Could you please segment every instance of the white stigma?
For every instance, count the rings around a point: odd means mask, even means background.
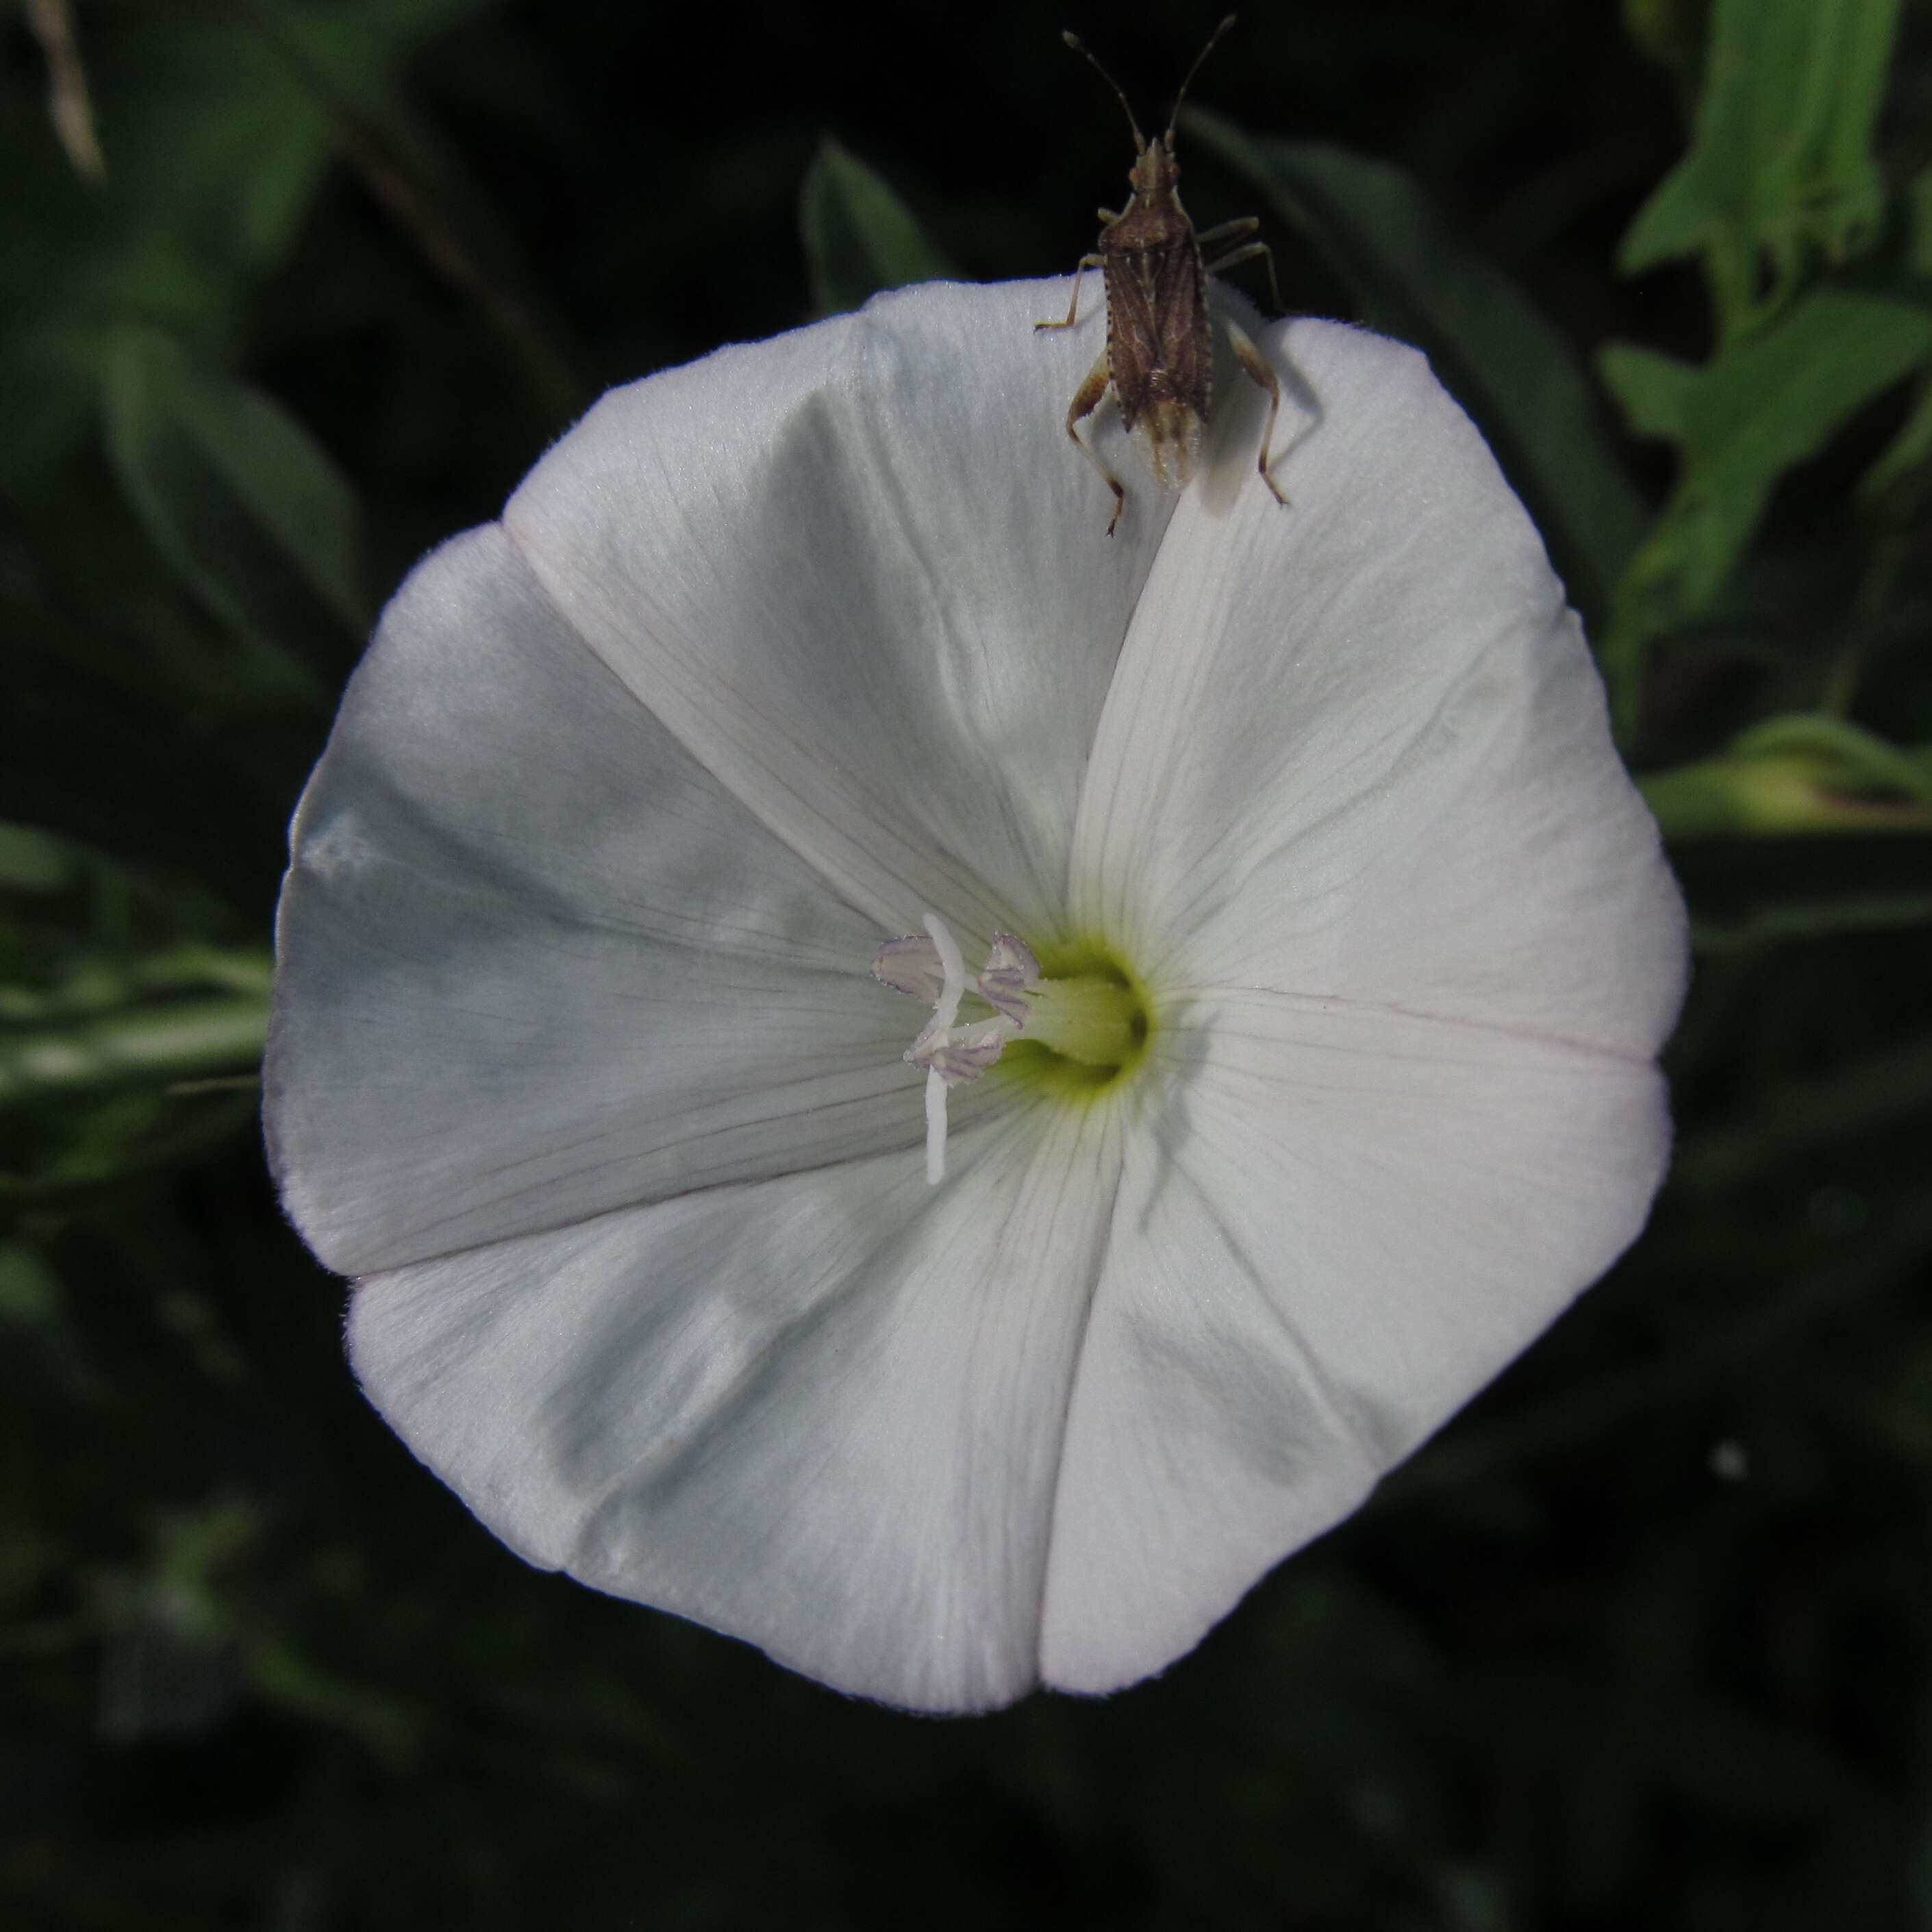
[[[943,970],[942,988],[930,1028],[943,1036],[952,1030],[966,985],[963,957],[949,928],[936,914],[928,912],[922,920],[938,952]],[[936,1066],[928,1065],[925,1090],[926,1179],[928,1185],[937,1185],[945,1178],[944,1152],[947,1129],[946,1083]]]
[[[922,915],[927,936],[909,935],[884,942],[874,956],[871,970],[881,982],[934,1006],[933,1015],[904,1056],[907,1062],[926,1070],[926,1178],[934,1186],[944,1178],[947,1093],[951,1088],[976,1078],[998,1060],[1005,1046],[1025,1024],[1028,995],[1040,981],[1040,968],[1029,948],[1010,934],[995,934],[983,971],[969,979],[957,941],[937,914]],[[960,1025],[957,1017],[961,1000],[970,992],[994,1010],[992,1018]]]

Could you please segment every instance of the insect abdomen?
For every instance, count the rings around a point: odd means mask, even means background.
[[[1202,413],[1172,398],[1150,399],[1127,426],[1130,439],[1155,483],[1166,493],[1179,493],[1190,481],[1198,464],[1203,440]]]
[[[1184,489],[1198,464],[1211,393],[1211,357],[1203,279],[1196,250],[1172,244],[1109,252],[1107,261],[1110,356],[1114,388],[1123,425],[1159,488],[1172,493]]]

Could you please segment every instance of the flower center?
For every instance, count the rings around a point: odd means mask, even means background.
[[[1064,1098],[1090,1099],[1135,1068],[1144,1054],[1152,1030],[1146,994],[1136,979],[1103,944],[1084,941],[1054,948],[1042,962],[1024,942],[1009,934],[996,934],[983,969],[969,976],[961,950],[943,920],[928,913],[925,933],[887,940],[875,954],[871,970],[878,980],[934,1007],[934,1012],[903,1058],[926,1070],[927,1179],[935,1184],[944,1178],[947,1092],[1003,1064],[1008,1076]],[[970,997],[992,1009],[991,1017],[960,1020],[960,1006]]]
[[[1048,949],[1041,955],[1041,982],[1030,1007],[1028,1025],[1001,1060],[1001,1078],[1070,1101],[1090,1102],[1133,1073],[1144,1058],[1155,1026],[1147,991],[1124,962],[1102,940],[1078,940]]]

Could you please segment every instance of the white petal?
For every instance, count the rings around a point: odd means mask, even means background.
[[[923,1710],[974,1710],[1010,1701],[1035,1682],[1043,1571],[1067,1387],[1118,1169],[1118,1141],[1105,1110],[1011,1114],[952,1142],[953,1178],[928,1190],[916,1162],[896,1157],[692,1196],[381,1275],[358,1286],[350,1316],[351,1357],[372,1400],[415,1450],[499,1535],[531,1562],[751,1640],[782,1660],[843,1690]]]
[[[538,467],[508,506],[505,524],[562,609],[628,686],[700,761],[887,933],[912,932],[931,909],[981,947],[1004,927],[1036,940],[1064,923],[1065,866],[1082,774],[1112,667],[1169,505],[1142,481],[1111,540],[1107,492],[1064,434],[1066,403],[1105,338],[1102,324],[1034,334],[1034,322],[1065,308],[1065,280],[978,286],[934,284],[877,298],[864,311],[655,376],[606,397]]]
[[[1264,993],[1202,998],[1157,1038],[1170,1084],[1152,1118],[1127,1134],[1126,1168],[1068,1416],[1042,1640],[1045,1680],[1077,1690],[1107,1690],[1156,1670],[1190,1648],[1270,1566],[1353,1509],[1374,1483],[1532,1339],[1640,1231],[1667,1154],[1669,1130],[1660,1077],[1649,1064],[1568,1044]]]
[[[1301,402],[1292,452],[1275,467],[1291,506],[1277,506],[1252,473],[1258,394],[1236,380],[1202,484],[1182,499],[1136,617],[1098,736],[1076,844],[1076,914],[1114,938],[1149,980],[1170,986],[1255,986],[1483,1022],[1648,1056],[1676,1013],[1686,959],[1682,908],[1651,821],[1610,743],[1600,685],[1535,532],[1476,431],[1413,350],[1338,324],[1302,320],[1263,332],[1262,345]]]
[[[390,608],[298,813],[280,927],[281,964],[268,1069],[268,1120],[289,1210],[326,1262],[358,1273],[695,1187],[919,1143],[919,1076],[902,1064],[908,1010],[867,971],[879,934],[688,758],[563,624],[494,526],[455,540],[419,568]]]

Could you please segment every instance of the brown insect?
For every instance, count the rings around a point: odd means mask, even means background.
[[[1259,220],[1240,217],[1198,236],[1178,197],[1174,128],[1189,85],[1237,16],[1223,19],[1190,70],[1164,134],[1151,142],[1143,137],[1124,92],[1072,32],[1062,38],[1095,67],[1126,110],[1138,154],[1129,178],[1133,192],[1124,212],[1100,209],[1099,247],[1078,264],[1067,317],[1036,323],[1036,329],[1075,326],[1082,277],[1090,266],[1103,270],[1108,342],[1071,401],[1065,422],[1068,435],[1108,484],[1116,500],[1107,532],[1113,534],[1126,499],[1124,487],[1077,429],[1112,388],[1123,424],[1158,486],[1172,494],[1184,489],[1198,465],[1212,392],[1213,341],[1207,278],[1244,260],[1266,258],[1274,290],[1274,261],[1267,243],[1250,240]],[[1240,324],[1223,312],[1217,319],[1244,372],[1268,395],[1270,406],[1257,467],[1277,502],[1288,502],[1270,474],[1270,447],[1281,400],[1278,379]],[[1203,249],[1239,242],[1214,261],[1204,262]]]

